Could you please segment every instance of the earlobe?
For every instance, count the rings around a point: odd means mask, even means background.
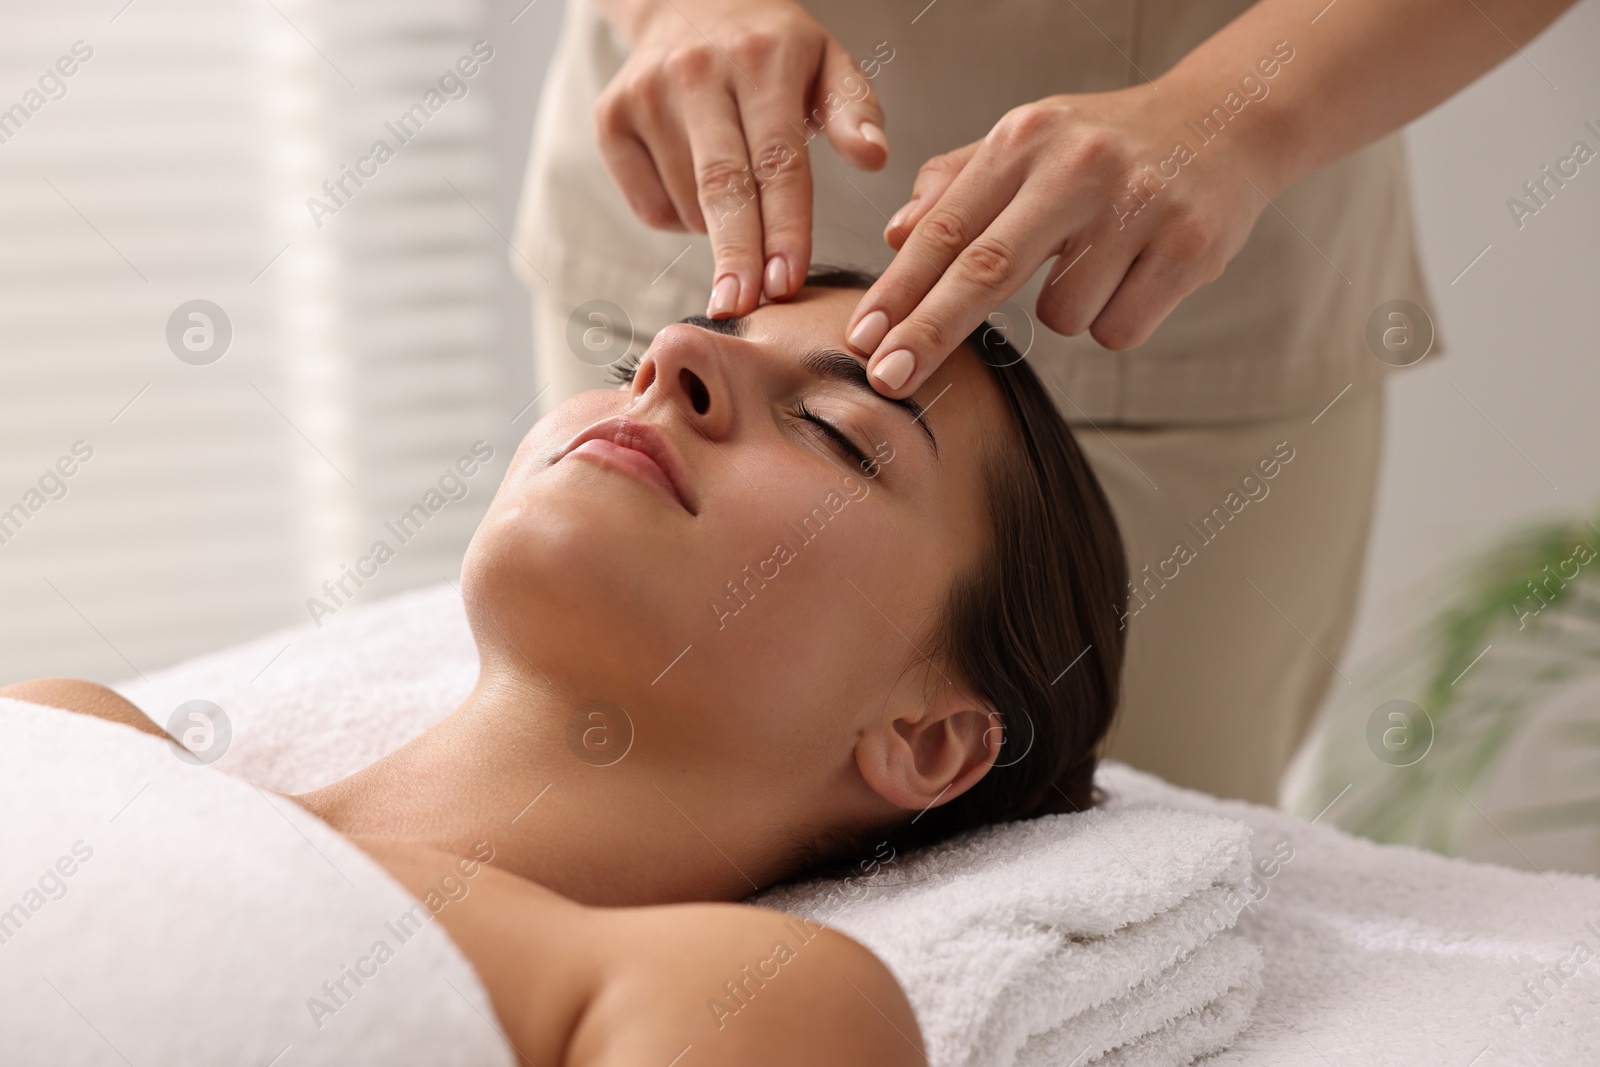
[[[943,686],[932,707],[924,705],[890,716],[861,738],[856,747],[857,766],[869,786],[882,798],[899,809],[917,811],[946,803],[973,787],[996,761],[1003,735],[999,716],[953,686]]]

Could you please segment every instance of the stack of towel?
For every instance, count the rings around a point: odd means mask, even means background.
[[[1229,930],[1263,887],[1252,875],[1248,828],[1232,819],[1151,806],[1046,817],[973,831],[937,846],[876,862],[868,875],[779,886],[751,900],[839,928],[874,951],[896,974],[916,1010],[931,1067],[1081,1067],[1085,1065],[1173,1067],[1226,1047],[1249,1023],[1259,987],[1260,949]]]

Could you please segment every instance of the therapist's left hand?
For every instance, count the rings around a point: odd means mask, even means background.
[[[846,327],[850,346],[869,359],[870,380],[880,392],[896,397],[909,396],[996,307],[1022,287],[1046,259],[1058,256],[1036,306],[1039,322],[1064,335],[1088,332],[1108,350],[1125,350],[1143,343],[1183,297],[1217,276],[1243,245],[1268,196],[1278,192],[1267,130],[1227,127],[1213,142],[1201,144],[1184,122],[1184,93],[1174,87],[1148,85],[1106,93],[1062,95],[1021,106],[1005,114],[985,138],[928,161],[918,173],[911,201],[892,216],[884,237],[899,254],[861,299]],[[1180,140],[1192,150],[1186,163],[1174,157]]]

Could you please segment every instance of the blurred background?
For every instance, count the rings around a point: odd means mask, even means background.
[[[493,457],[356,591],[355,603],[456,576],[465,546],[534,410],[529,299],[511,272],[509,239],[541,81],[562,17],[561,0],[64,0],[49,5],[2,0],[0,93],[0,451],[0,683],[61,674],[111,683],[311,617],[310,598],[338,611],[323,583],[337,580],[478,441]],[[1285,804],[1372,835],[1529,866],[1600,867],[1600,722],[1581,698],[1600,648],[1580,641],[1537,693],[1571,728],[1541,733],[1512,651],[1530,630],[1496,636],[1516,615],[1503,593],[1546,562],[1537,545],[1508,561],[1502,548],[1531,526],[1578,528],[1599,511],[1600,162],[1591,163],[1520,227],[1507,202],[1582,139],[1600,149],[1600,4],[1587,0],[1501,67],[1408,130],[1424,258],[1449,353],[1393,376],[1379,504],[1357,623],[1321,728],[1285,783]],[[1409,766],[1365,741],[1379,705],[1403,696],[1429,718],[1430,749]],[[1376,820],[1372,797],[1411,796],[1400,808],[1451,817]],[[1528,808],[1530,789],[1561,810],[1556,823],[1491,817]],[[1489,605],[1477,630],[1458,626],[1462,599]],[[480,40],[491,53],[468,79],[456,65]],[[1474,719],[1458,709],[1481,685],[1491,712]],[[323,188],[359,165],[374,172],[334,195]],[[402,145],[389,126],[424,103]],[[362,165],[378,138],[397,146],[391,158]],[[1593,609],[1574,596],[1561,605],[1578,626]],[[1440,681],[1484,645],[1492,646],[1454,683]],[[1442,624],[1465,651],[1429,642]]]

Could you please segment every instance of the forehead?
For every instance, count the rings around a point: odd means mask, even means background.
[[[911,396],[926,410],[924,417],[943,443],[947,437],[961,440],[963,450],[978,457],[977,443],[994,438],[1010,423],[996,420],[1003,416],[1002,399],[991,372],[966,344],[960,345]],[[762,304],[745,320],[743,334],[750,341],[799,357],[819,347],[843,351],[865,364],[866,358],[854,355],[845,342],[845,330],[850,316],[864,290],[807,286],[787,302]],[[980,432],[986,426],[992,431],[986,435]]]

